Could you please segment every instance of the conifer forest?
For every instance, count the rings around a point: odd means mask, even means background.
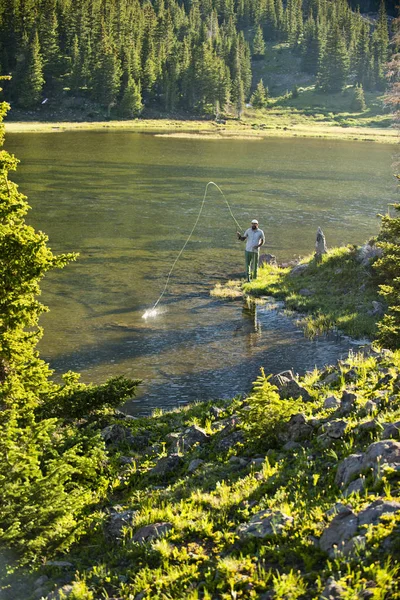
[[[195,114],[217,114],[229,105],[240,115],[246,102],[262,103],[268,82],[256,81],[253,65],[264,57],[266,43],[288,43],[294,57],[301,57],[301,70],[315,76],[316,87],[322,93],[338,92],[349,84],[368,90],[383,90],[386,86],[384,67],[390,55],[391,22],[395,14],[395,1],[374,0],[357,2],[343,0],[138,0],[0,0],[0,73],[12,76],[4,85],[4,98],[15,106],[27,110],[35,107],[46,98],[55,99],[63,94],[91,99],[110,113],[111,108],[121,117],[131,118],[140,114],[144,107],[167,111],[184,111]]]

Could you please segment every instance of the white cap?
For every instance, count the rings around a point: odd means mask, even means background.
[[[258,224],[258,220],[254,219],[250,222],[253,224]]]

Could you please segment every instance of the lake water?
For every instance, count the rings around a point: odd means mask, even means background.
[[[267,306],[250,307],[240,302],[224,302],[212,299],[208,292],[219,281],[242,276],[244,247],[235,237],[236,227],[219,192],[211,185],[197,229],[174,270],[158,318],[145,320],[141,316],[159,297],[172,264],[195,223],[207,183],[212,180],[221,187],[244,230],[252,218],[258,219],[273,253],[281,261],[312,252],[318,225],[323,229],[329,246],[363,242],[379,231],[378,213],[386,212],[388,204],[397,200],[392,165],[397,146],[380,144],[298,139],[228,140],[181,139],[135,133],[110,131],[7,135],[6,148],[20,157],[21,165],[14,177],[33,206],[27,221],[48,234],[54,252],[78,251],[81,258],[64,270],[48,274],[42,285],[42,300],[51,310],[40,319],[46,333],[39,349],[58,374],[70,369],[81,372],[83,382],[99,382],[118,374],[145,380],[136,399],[128,408],[134,414],[160,407],[170,408],[194,400],[233,396],[248,391],[263,365],[268,373],[290,368],[300,372],[332,362],[349,348],[349,341],[307,340],[286,315]]]

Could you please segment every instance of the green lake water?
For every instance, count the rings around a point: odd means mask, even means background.
[[[223,302],[210,298],[209,291],[218,282],[243,275],[244,245],[236,240],[236,228],[220,193],[211,185],[198,227],[174,270],[158,318],[144,320],[141,315],[157,301],[172,264],[195,223],[207,183],[212,180],[221,187],[244,230],[252,218],[258,218],[272,252],[281,261],[312,252],[317,228],[321,225],[329,246],[363,242],[379,231],[378,213],[386,212],[388,203],[396,201],[396,186],[393,175],[396,145],[299,139],[228,140],[180,139],[135,133],[110,131],[7,135],[6,147],[22,161],[15,178],[32,207],[27,221],[48,234],[54,252],[78,251],[81,258],[63,270],[49,274],[42,283],[42,300],[51,310],[40,319],[46,331],[39,349],[58,374],[70,369],[81,372],[83,382],[99,382],[118,374],[145,380],[137,399],[129,404],[130,413],[148,412],[157,407],[170,408],[193,400],[228,397],[248,391],[263,365],[268,373],[290,368],[300,372],[334,361],[349,348],[349,340],[308,340],[282,312],[265,307],[250,308],[240,302]]]

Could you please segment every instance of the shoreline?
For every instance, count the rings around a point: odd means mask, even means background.
[[[21,133],[60,133],[68,131],[102,131],[109,130],[151,134],[163,137],[195,138],[204,139],[234,139],[261,140],[269,137],[302,138],[310,138],[346,141],[364,141],[382,143],[397,144],[399,140],[399,133],[397,129],[391,128],[356,127],[341,127],[335,124],[329,125],[298,124],[288,125],[270,125],[235,121],[222,124],[211,121],[183,121],[164,119],[160,120],[152,119],[142,120],[141,119],[120,121],[54,122],[38,121],[4,121],[6,134]]]

